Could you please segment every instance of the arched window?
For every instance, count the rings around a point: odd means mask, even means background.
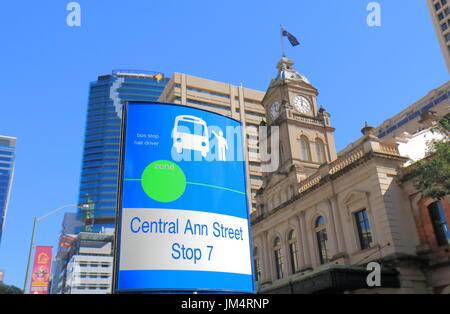
[[[277,279],[282,279],[284,275],[284,259],[282,253],[281,245],[281,241],[279,237],[276,237],[273,244],[274,248],[274,252],[276,271]]]
[[[326,227],[325,223],[325,219],[321,216],[317,218],[315,225],[315,231],[318,244],[320,263],[323,264],[329,263],[331,258],[330,259],[328,248],[328,243]]]
[[[324,145],[321,139],[317,138],[316,139],[315,144],[317,160],[318,163],[322,164],[327,161],[326,160],[325,154]]]
[[[288,234],[288,242],[290,259],[292,270],[293,273],[297,273],[299,271],[298,256],[297,240],[296,237],[295,230],[291,229]]]
[[[255,281],[259,281],[261,277],[261,266],[260,262],[259,253],[258,247],[255,247],[253,251],[254,264],[255,276]]]
[[[428,207],[429,212],[437,242],[438,246],[444,246],[450,244],[450,232],[447,221],[445,216],[444,209],[442,203],[440,201],[430,204]]]
[[[304,136],[303,135],[300,139],[300,150],[301,156],[300,154],[301,160],[308,161],[312,160],[311,159],[310,156],[311,156],[310,152],[310,148],[308,139]]]

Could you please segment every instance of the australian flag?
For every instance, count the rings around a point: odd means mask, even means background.
[[[288,39],[292,46],[296,46],[300,44],[298,40],[297,40],[295,36],[294,36],[290,33],[287,31],[283,29],[282,30],[282,36],[288,37]]]

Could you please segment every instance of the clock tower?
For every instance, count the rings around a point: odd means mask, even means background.
[[[290,189],[295,190],[295,186],[299,182],[317,171],[322,164],[333,161],[337,158],[333,133],[335,129],[331,126],[330,115],[323,107],[319,107],[317,103],[318,90],[314,88],[308,79],[294,69],[292,60],[283,57],[277,64],[278,76],[271,81],[262,103],[266,111],[267,128],[278,127],[279,133],[268,132],[266,143],[270,146],[273,134],[279,135],[279,166],[277,170],[264,174],[264,189],[269,189],[273,186],[279,186],[283,189]]]

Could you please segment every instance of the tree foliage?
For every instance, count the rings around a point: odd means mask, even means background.
[[[429,144],[429,149],[425,158],[417,162],[412,166],[412,170],[408,178],[411,178],[416,188],[421,192],[423,196],[427,196],[435,199],[440,200],[445,196],[450,194],[450,143],[449,139],[450,129],[450,115],[448,115],[440,120],[433,129],[434,132],[438,132],[444,135],[443,139],[439,141],[435,141]]]
[[[19,288],[15,286],[11,285],[11,286],[0,283],[0,294],[23,294],[23,291]]]

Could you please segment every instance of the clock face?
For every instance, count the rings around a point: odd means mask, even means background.
[[[272,119],[275,119],[279,114],[280,107],[282,102],[276,101],[271,105],[270,111],[270,115]]]
[[[309,113],[312,111],[312,107],[311,104],[307,98],[301,95],[298,95],[295,99],[295,101],[294,106],[297,111],[304,113]]]

